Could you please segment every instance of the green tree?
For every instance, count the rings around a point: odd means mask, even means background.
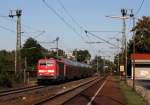
[[[102,73],[103,67],[103,58],[102,60],[101,56],[95,56],[94,59],[93,58],[91,62],[92,68],[94,68],[95,71],[97,71],[97,61],[98,63],[98,69],[99,71],[98,72]]]
[[[15,55],[14,51],[10,52],[5,50],[1,50],[0,53],[0,70],[3,71],[1,70],[6,71],[13,71],[14,69],[14,57],[15,59],[14,55]]]
[[[73,54],[76,58],[78,60],[76,61],[83,62],[87,63],[88,60],[90,60],[91,56],[88,50],[77,50],[79,51],[75,50],[74,49]]]
[[[138,53],[150,53],[150,17],[143,16],[142,19],[138,19],[138,23],[137,21],[136,26],[131,30],[134,31],[135,31],[135,52]],[[133,52],[133,40],[132,38],[129,42],[128,47],[129,51],[128,49],[128,54],[134,53]]]
[[[14,51],[10,52],[5,50],[1,50],[0,53],[0,88],[1,86],[6,87],[11,87],[12,85],[13,79],[12,76],[13,78],[14,68],[14,57],[15,59],[14,55],[15,55]]]
[[[39,44],[36,40],[32,38],[28,38],[26,42],[24,44],[21,52],[22,58],[25,58],[26,56],[27,61],[27,65],[30,66],[35,66],[37,63],[38,59],[42,58],[44,56],[43,53],[48,52],[48,51]]]
[[[116,70],[114,64],[114,63],[109,60],[105,59],[100,56],[95,56],[95,58],[91,61],[91,65],[92,65],[95,71],[97,71],[97,61],[98,63],[98,70],[100,71],[98,71],[101,75],[113,72],[113,70]]]
[[[120,52],[119,54],[115,55],[114,59],[114,63],[116,66],[115,70],[116,69],[118,69],[118,65],[119,66],[124,64],[125,59],[124,56],[124,52]],[[119,61],[119,65],[118,64],[118,59]],[[118,58],[119,56],[119,59]]]
[[[58,50],[58,55],[64,57],[65,55],[65,51],[64,51],[61,49]]]
[[[49,57],[47,58],[53,57],[57,57],[57,52],[53,50],[52,51],[48,51],[47,53],[47,50],[44,54],[43,52],[43,57]],[[63,50],[59,49],[58,50],[58,57],[66,57],[65,52]]]

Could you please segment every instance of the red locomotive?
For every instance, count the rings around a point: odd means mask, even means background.
[[[47,83],[54,81],[60,81],[76,79],[82,78],[90,76],[92,76],[93,72],[93,71],[90,65],[83,63],[79,63],[81,62],[74,61],[64,58],[59,58],[61,59],[55,58],[44,58],[46,59],[41,59],[38,61],[37,72],[37,80],[38,84]]]

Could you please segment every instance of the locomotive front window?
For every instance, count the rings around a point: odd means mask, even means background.
[[[40,66],[46,66],[46,62],[40,62]]]
[[[41,66],[54,66],[54,62],[48,61],[40,61],[39,64]]]
[[[47,66],[54,66],[54,63],[53,63],[49,61],[47,62]]]

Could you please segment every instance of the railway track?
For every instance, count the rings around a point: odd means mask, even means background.
[[[27,88],[19,89],[20,90],[16,89],[14,91],[14,89],[10,91],[5,91],[4,94],[1,90],[0,95],[0,104],[3,105],[32,105],[36,104],[38,105],[38,103],[45,100],[46,98],[47,100],[49,96],[51,98],[53,97],[54,98],[58,96],[61,96],[61,94],[63,95],[64,93],[68,93],[70,90],[70,92],[73,91],[72,89],[76,89],[83,86],[84,88],[84,85],[88,85],[91,84],[92,81],[97,81],[97,78],[99,77],[91,77],[89,78],[83,79],[75,81],[69,82],[62,84],[58,85],[54,85],[43,87],[44,86],[36,87],[36,86],[28,88],[27,90]],[[81,91],[79,90],[81,89],[77,90],[75,91]]]
[[[35,86],[25,87],[17,88],[11,89],[0,91],[0,97],[9,95],[23,92],[31,91],[32,90],[44,88],[46,86],[42,86],[34,85]]]
[[[103,81],[105,78],[104,76],[103,78],[99,79],[101,78],[98,78],[88,81],[84,83],[79,84],[72,88],[65,90],[59,92],[53,96],[45,98],[41,100],[39,100],[32,104],[35,105],[42,105],[40,104],[44,105],[42,104],[47,105],[61,105],[72,99],[72,98],[76,96],[80,93],[88,88],[89,88],[95,84],[99,81]]]

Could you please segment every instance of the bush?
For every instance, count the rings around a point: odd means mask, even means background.
[[[8,74],[9,73],[4,72],[0,72],[0,86],[3,87],[12,87],[12,80]]]

